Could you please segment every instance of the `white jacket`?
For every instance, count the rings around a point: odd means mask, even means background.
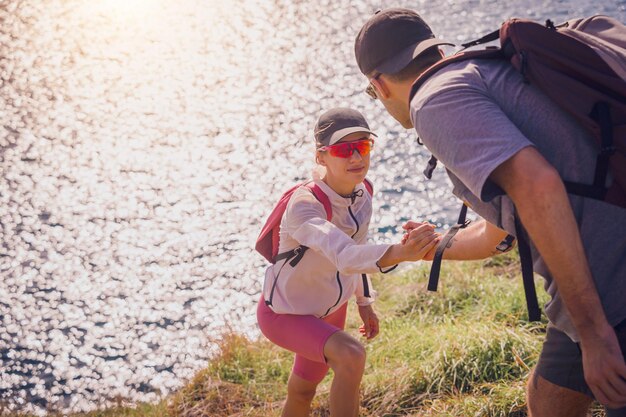
[[[372,214],[372,200],[363,183],[357,186],[352,198],[342,197],[334,191],[314,173],[314,181],[329,198],[332,206],[332,220],[328,222],[324,207],[306,187],[296,190],[289,201],[280,226],[279,254],[303,245],[309,248],[294,268],[290,264],[290,260],[280,260],[266,269],[263,291],[264,299],[275,313],[285,314],[314,315],[320,318],[329,315],[341,306],[354,294],[359,305],[368,305],[374,301],[375,293],[368,278],[364,274],[380,271],[376,263],[391,245],[366,244],[370,218]]]

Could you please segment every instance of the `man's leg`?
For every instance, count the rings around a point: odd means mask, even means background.
[[[586,395],[568,388],[561,387],[550,382],[539,375],[533,370],[528,381],[527,390],[528,417],[585,417],[590,406],[593,400]]]
[[[593,400],[593,394],[585,381],[582,363],[582,353],[580,347],[565,334],[557,329],[550,323],[547,328],[546,335],[537,365],[532,372],[527,385],[527,400],[530,417],[566,416],[585,417]]]

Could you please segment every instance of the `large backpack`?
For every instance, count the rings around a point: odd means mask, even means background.
[[[451,63],[469,59],[500,59],[509,61],[524,77],[525,82],[535,85],[557,104],[576,119],[584,129],[588,131],[597,143],[599,147],[593,184],[581,184],[563,180],[569,193],[601,200],[626,209],[626,26],[614,19],[601,15],[580,19],[574,19],[556,27],[549,19],[545,25],[522,19],[508,19],[499,29],[479,39],[462,45],[466,48],[490,42],[499,39],[500,47],[488,47],[484,50],[462,51],[435,64],[418,77],[411,89],[410,101],[427,79],[441,68]],[[539,320],[540,314],[534,289],[530,251],[521,223],[516,219],[516,231],[522,264],[522,271],[530,320]],[[429,290],[436,290],[442,256],[448,243],[456,232],[469,224],[465,219],[467,207],[463,207],[457,224],[453,226],[438,247],[430,274]],[[436,159],[432,156],[425,174],[429,179],[436,164]],[[608,172],[613,178],[609,188],[605,187]]]
[[[285,259],[289,260],[292,267],[296,265],[302,258],[308,247],[301,245],[290,251],[278,254],[279,246],[279,234],[281,221],[289,201],[294,192],[302,187],[306,187],[324,207],[328,221],[332,220],[332,207],[328,197],[319,186],[312,181],[306,181],[295,185],[291,188],[285,191],[271,212],[260,232],[256,242],[255,249],[266,259],[273,264],[280,260]],[[369,194],[373,196],[373,187],[370,181],[365,179],[364,184]]]

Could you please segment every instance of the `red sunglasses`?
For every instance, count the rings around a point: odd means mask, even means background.
[[[355,150],[362,156],[368,155],[373,147],[374,143],[374,139],[366,139],[357,141],[338,143],[333,145],[327,146],[323,146],[317,150],[324,151],[328,151],[331,156],[342,158],[347,158],[351,157]]]

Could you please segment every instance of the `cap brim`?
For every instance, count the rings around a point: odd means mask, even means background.
[[[405,68],[408,64],[425,51],[435,46],[442,45],[447,45],[454,46],[454,44],[437,38],[432,38],[409,46],[396,55],[391,59],[384,62],[375,69],[380,73],[389,74],[394,74]]]
[[[368,129],[364,127],[356,126],[358,127],[352,127],[341,129],[333,133],[331,137],[327,146],[333,145],[338,142],[345,137],[350,134],[358,132],[367,133],[377,137],[375,133]]]

